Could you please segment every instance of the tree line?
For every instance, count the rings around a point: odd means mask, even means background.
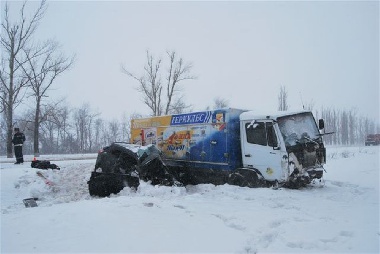
[[[116,141],[124,141],[128,142],[130,137],[130,119],[141,118],[142,115],[135,113],[129,116],[126,114],[121,115],[120,119],[116,119],[109,121],[103,119],[100,113],[95,110],[88,104],[84,104],[78,108],[72,108],[61,102],[59,105],[45,106],[41,109],[45,116],[45,120],[41,122],[39,130],[39,144],[41,154],[91,153],[96,153],[99,149]],[[324,140],[327,145],[363,145],[367,134],[380,133],[380,128],[379,124],[367,117],[360,116],[355,110],[327,108],[322,108],[316,111],[314,107],[309,105],[307,110],[311,110],[314,114],[316,119],[323,118],[325,121],[325,128],[326,132],[334,132],[334,134],[324,136]],[[33,142],[35,133],[32,114],[27,110],[20,115],[16,115],[15,119],[19,127],[25,134],[27,140],[24,147],[24,154],[33,154],[34,150],[34,144]],[[6,130],[5,121],[0,121],[0,154],[4,155],[6,151],[5,141],[6,139]],[[213,100],[213,105],[206,108],[206,110],[228,107],[230,103],[226,100],[218,97]],[[282,98],[279,107],[289,107],[286,100],[287,96],[283,94],[278,98]],[[285,92],[286,88],[282,88],[281,91]]]
[[[127,141],[129,138],[129,125],[130,121],[125,114],[120,120],[114,120],[108,121],[104,120],[100,117],[100,113],[96,112],[89,104],[84,104],[78,108],[71,108],[66,105],[60,105],[53,108],[43,108],[42,112],[49,111],[44,120],[40,123],[39,132],[39,151],[43,154],[61,154],[84,153],[92,153],[96,152],[101,148],[115,141]],[[22,114],[15,117],[17,124],[26,137],[26,141],[24,145],[24,154],[34,154],[34,137],[35,133],[33,120],[30,116],[30,112],[27,110]],[[4,120],[0,124],[0,154],[5,154],[6,148],[5,144],[6,136],[6,128]],[[135,118],[139,117],[138,113],[133,115]]]
[[[355,109],[345,109],[327,108],[323,108],[318,111],[314,112],[316,116],[325,120],[325,129],[328,133],[330,131],[334,132],[333,134],[324,136],[324,140],[327,145],[363,145],[368,134],[380,133],[380,125],[376,121],[364,116],[358,115]]]

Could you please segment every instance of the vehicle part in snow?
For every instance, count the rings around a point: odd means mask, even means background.
[[[132,172],[136,170],[136,165],[138,164],[138,160],[137,153],[132,150],[137,150],[137,146],[136,146],[121,142],[114,142],[109,146],[105,147],[100,151],[99,151],[97,159],[95,165],[95,170],[100,168],[103,173],[122,173],[124,174]]]
[[[124,187],[130,187],[136,189],[139,185],[139,177],[125,174],[103,173],[94,171],[91,174],[90,180],[88,182],[89,192],[91,196],[95,196],[104,197],[119,193]]]
[[[175,185],[175,181],[174,177],[170,174],[169,175],[168,170],[158,153],[151,153],[147,156],[144,152],[143,159],[143,160],[138,167],[139,174],[140,178],[144,181],[151,181],[152,186],[153,185],[158,185],[171,186]]]
[[[319,169],[321,168],[316,169],[312,169],[314,168],[307,170],[308,173],[310,178],[313,179],[321,179],[323,176],[323,170]]]
[[[32,168],[45,169],[55,169],[60,170],[60,168],[55,164],[51,164],[51,162],[46,160],[34,160],[31,162],[31,166]]]
[[[122,142],[116,142],[102,149],[98,155],[95,166],[95,171],[101,170],[102,173],[110,173],[115,174],[130,175],[135,172],[143,181],[149,181],[154,185],[166,185],[164,186],[181,185],[168,171],[168,169],[162,160],[160,155],[160,151],[154,146],[149,146],[143,147],[138,145],[134,145]],[[107,180],[112,181],[112,178]]]
[[[259,173],[252,169],[245,168],[236,169],[233,173],[229,174],[228,178],[227,183],[231,185],[236,185],[242,187],[251,187],[249,188],[261,187],[265,186],[265,182],[262,177]]]
[[[304,187],[306,187],[307,184],[311,183],[311,179],[312,180],[309,175],[310,174],[304,173],[306,174],[300,174],[298,169],[296,167],[290,176],[289,179],[285,184],[284,182],[284,187],[286,187],[292,189],[298,189]]]
[[[53,182],[49,180],[46,176],[41,173],[43,172],[37,171],[36,174],[40,177],[44,179],[45,184],[50,185],[48,186],[53,186],[54,184]]]
[[[325,186],[325,181],[323,177],[319,178],[321,179],[313,179],[311,182],[312,185],[317,187],[321,187],[321,188]]]
[[[182,186],[188,185],[207,184],[221,185],[226,184],[229,174],[232,172],[227,170],[222,170],[207,168],[196,168],[188,166],[184,162],[183,166],[175,164],[166,164],[168,173],[173,176],[173,178],[180,182]],[[171,161],[166,161],[169,163]]]
[[[23,202],[26,208],[35,207],[37,207],[38,206],[36,202],[37,199],[38,201],[38,198],[26,198],[28,199],[23,199]]]
[[[260,173],[253,169],[247,168],[240,168],[233,171],[224,170],[204,169],[193,168],[176,166],[168,166],[169,173],[175,177],[179,181],[184,185],[210,184],[219,185],[229,184],[244,187],[249,187],[254,188],[258,187],[269,186],[263,178]]]

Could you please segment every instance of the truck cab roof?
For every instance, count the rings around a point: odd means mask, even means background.
[[[263,113],[259,111],[258,111],[253,110],[244,112],[240,115],[240,119],[241,121],[248,120],[263,120],[268,119],[277,120],[277,118],[285,116],[293,115],[301,113],[309,113],[311,112],[306,110],[300,111],[275,111],[268,113],[269,112]]]

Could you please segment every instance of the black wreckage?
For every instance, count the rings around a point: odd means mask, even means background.
[[[94,170],[91,174],[90,180],[88,182],[89,192],[91,196],[105,197],[110,195],[119,193],[124,187],[129,187],[133,189],[137,189],[141,180],[149,182],[153,185],[176,186],[181,186],[181,184],[170,174],[168,169],[162,160],[160,155],[160,151],[152,145],[143,147],[122,142],[115,142],[99,151]]]

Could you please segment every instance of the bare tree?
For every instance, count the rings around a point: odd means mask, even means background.
[[[38,131],[40,138],[39,137],[38,140],[42,144],[43,152],[48,153],[57,153],[59,145],[55,142],[58,137],[57,128],[57,123],[55,117],[56,114],[53,112],[46,117],[46,120],[40,124],[38,128],[40,130]],[[35,151],[35,147],[34,146],[33,153],[34,151],[34,155],[36,158],[39,154]],[[35,130],[33,133],[33,138],[35,134]],[[35,139],[34,141],[33,145],[34,143],[35,145]],[[34,124],[34,128],[36,127]]]
[[[164,114],[167,115],[174,110],[176,114],[177,113],[183,113],[181,111],[185,110],[188,106],[184,103],[183,96],[174,101],[176,103],[172,103],[175,98],[176,94],[180,91],[179,83],[184,80],[189,80],[197,78],[190,74],[192,67],[193,67],[191,63],[185,63],[182,57],[178,59],[174,51],[169,52],[168,50],[167,54],[169,58],[170,65],[167,78],[166,93],[167,100],[166,104],[166,108]]]
[[[32,95],[35,100],[34,127],[34,156],[39,156],[39,127],[41,123],[46,120],[46,115],[41,115],[41,108],[44,97],[46,98],[51,87],[56,78],[70,67],[74,61],[74,57],[69,58],[64,56],[62,53],[58,52],[60,45],[54,41],[47,41],[40,46],[36,46],[29,49],[24,49],[26,59],[26,63],[22,66],[25,76],[27,77],[28,83],[32,91]],[[46,112],[48,115],[49,111]]]
[[[281,86],[279,95],[278,96],[278,110],[280,111],[284,111],[288,110],[289,106],[288,107],[287,95],[288,97],[287,91],[285,87],[286,86]]]
[[[121,117],[121,121],[120,125],[121,131],[121,135],[120,137],[122,141],[124,141],[128,142],[130,138],[129,137],[130,122],[126,114],[124,112]]]
[[[303,109],[306,110],[313,111],[314,109],[315,104],[314,100],[312,100],[303,105]]]
[[[356,110],[354,109],[350,109],[348,112],[349,131],[349,143],[350,145],[354,145],[355,144],[357,140],[356,133],[356,129],[359,127],[358,122],[358,118],[356,114]]]
[[[152,115],[156,116],[161,115],[162,109],[161,97],[162,87],[161,78],[159,77],[159,73],[161,66],[161,59],[155,59],[149,51],[146,52],[147,61],[144,67],[144,72],[140,78],[130,72],[122,65],[122,71],[139,82],[138,91],[143,94],[143,102],[149,107],[152,112]]]
[[[70,148],[67,141],[67,137],[71,135],[69,133],[71,125],[69,120],[70,112],[71,111],[67,105],[61,105],[55,117],[58,127],[59,139],[60,143],[57,146],[62,145],[62,149],[60,150],[64,153],[66,153],[70,152]]]
[[[8,3],[5,4],[4,13],[1,23],[0,41],[2,50],[1,59],[0,77],[1,85],[0,97],[2,106],[1,108],[5,115],[7,128],[7,157],[10,158],[13,156],[11,139],[12,141],[13,118],[14,110],[22,100],[23,90],[27,84],[27,80],[23,74],[21,67],[25,62],[23,56],[23,50],[27,47],[39,24],[47,8],[46,1],[43,0],[37,9],[29,19],[25,12],[26,2],[24,2],[20,10],[19,20],[13,22],[11,21],[10,12]]]
[[[68,111],[67,106],[60,106],[61,102],[62,101],[58,101],[58,103],[51,103],[44,105],[42,105],[40,111],[41,119],[38,132],[39,137],[38,142],[42,144],[42,152],[47,153],[52,153],[65,152],[60,145],[65,143],[65,139],[68,126],[67,125]],[[35,129],[34,116],[31,122],[32,122],[33,135],[33,141],[35,136]],[[33,143],[33,153],[35,153],[34,146],[35,143]],[[33,115],[33,112],[29,115]]]
[[[79,150],[78,152],[87,152],[92,150],[93,139],[93,125],[96,121],[96,117],[100,114],[98,113],[94,113],[91,109],[89,104],[85,103],[79,108],[75,111],[74,115],[74,119],[77,139]]]
[[[101,148],[101,132],[103,124],[103,120],[99,118],[95,120],[94,125],[94,146]]]
[[[6,128],[5,119],[1,117],[0,118],[0,153],[4,151],[6,151]]]
[[[185,103],[184,95],[176,98],[170,107],[170,111],[166,114],[180,114],[191,111],[192,106]]]
[[[112,138],[112,142],[121,141],[119,140],[120,132],[120,125],[118,120],[114,119],[108,123],[108,131],[110,135]]]
[[[229,106],[229,104],[228,100],[224,99],[220,97],[216,97],[215,99],[214,97],[214,104],[213,109],[218,109],[225,108]]]
[[[126,74],[139,82],[138,91],[142,93],[143,97],[143,101],[150,109],[153,116],[158,116],[163,114],[167,114],[184,110],[187,106],[184,104],[183,99],[179,94],[180,90],[180,83],[185,80],[191,79],[195,79],[195,76],[190,75],[192,67],[192,63],[185,63],[183,59],[177,57],[176,52],[172,51],[167,53],[169,61],[169,67],[166,74],[160,74],[163,72],[162,67],[162,58],[155,59],[151,53],[146,51],[147,59],[143,74],[139,77],[135,75],[122,66],[122,72],[126,73]],[[166,76],[166,84],[164,87],[162,80],[162,76]],[[165,88],[165,102],[162,96],[162,92]]]
[[[342,111],[341,120],[341,124],[340,128],[341,134],[341,141],[343,145],[348,145],[349,143],[349,119],[348,112],[345,110]]]

